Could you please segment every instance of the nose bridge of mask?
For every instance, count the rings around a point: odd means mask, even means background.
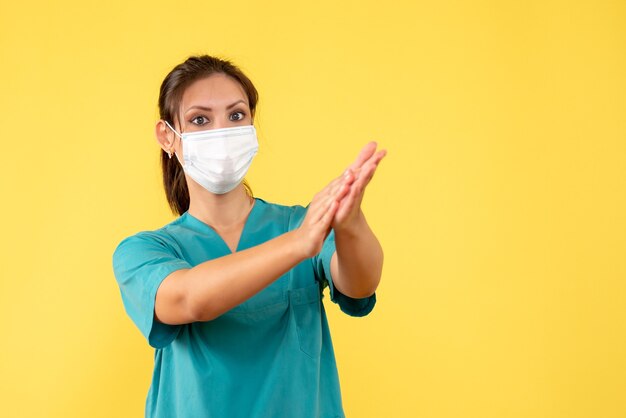
[[[238,126],[215,129],[192,132],[186,132],[181,134],[172,127],[169,122],[165,121],[166,125],[182,140],[189,139],[204,139],[202,140],[217,138],[239,137],[252,134],[256,135],[256,131],[253,125]]]
[[[216,159],[225,160],[237,158],[241,155],[245,155],[258,146],[255,133],[252,129],[235,132],[232,131],[228,134],[225,133],[212,135],[208,133],[200,136],[188,135],[183,141],[188,144],[188,148],[192,148],[201,155],[203,159]]]

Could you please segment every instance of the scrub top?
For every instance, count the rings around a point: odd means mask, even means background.
[[[188,269],[208,260],[231,254],[231,250],[213,228],[186,212],[172,222],[156,230],[139,232],[122,240],[113,253],[113,268],[126,312],[155,350],[154,369],[145,407],[145,417],[240,417],[245,418],[266,417],[331,418],[344,417],[338,373],[327,318],[322,301],[324,288],[328,286],[331,300],[350,316],[366,316],[376,304],[376,294],[360,299],[348,297],[334,288],[330,270],[330,259],[335,250],[334,231],[328,235],[319,254],[303,261],[254,296],[213,320],[179,325],[162,324],[154,319],[155,296],[160,283],[171,273],[179,269]],[[302,223],[307,209],[301,206],[285,206],[256,199],[244,226],[237,251],[258,245],[297,227]]]

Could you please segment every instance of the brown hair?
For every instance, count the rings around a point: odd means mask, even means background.
[[[207,55],[191,56],[182,63],[173,68],[161,84],[158,102],[160,118],[175,126],[174,118],[179,121],[179,126],[183,126],[178,116],[180,104],[185,89],[195,81],[217,73],[228,75],[240,83],[247,96],[252,117],[254,117],[256,106],[258,102],[258,92],[248,77],[237,67],[229,61]],[[163,175],[163,183],[167,200],[174,214],[181,215],[189,209],[190,197],[183,170],[177,158],[169,158],[166,152],[161,150],[161,163]],[[247,193],[252,197],[252,191],[248,183],[244,179],[243,184]]]

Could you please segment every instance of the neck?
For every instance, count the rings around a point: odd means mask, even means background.
[[[249,196],[246,192],[243,184],[239,184],[236,188],[229,192],[221,195],[211,193],[196,183],[192,180],[188,179],[190,198],[189,214],[204,222],[215,229],[227,229],[238,226],[245,221],[254,203],[254,199]]]

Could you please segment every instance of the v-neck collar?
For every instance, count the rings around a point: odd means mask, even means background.
[[[187,210],[182,216],[189,222],[208,234],[221,244],[227,254],[233,254],[232,250],[224,240],[217,232],[214,228],[192,215]],[[247,241],[247,233],[251,226],[255,221],[255,219],[262,203],[262,199],[256,198],[255,196],[253,205],[244,224],[235,252],[239,252],[243,248]]]

